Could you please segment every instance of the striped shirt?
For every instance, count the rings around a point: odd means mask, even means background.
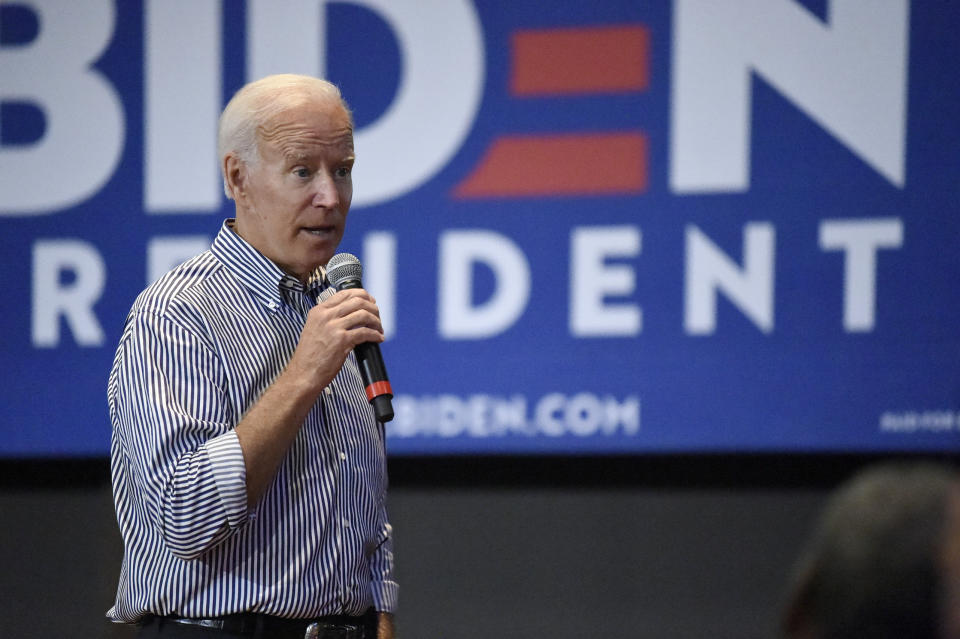
[[[205,618],[246,611],[296,618],[362,613],[371,606],[386,612],[396,607],[397,586],[393,578],[392,533],[384,508],[387,484],[383,427],[372,415],[353,353],[315,403],[268,489],[256,505],[247,506],[244,459],[234,427],[283,369],[295,349],[309,308],[333,294],[320,268],[305,288],[232,231],[232,220],[227,220],[209,250],[176,268],[139,294],[127,318],[107,387],[112,426],[111,465],[115,506],[125,549],[116,602],[106,615],[116,622],[134,622],[147,614]]]

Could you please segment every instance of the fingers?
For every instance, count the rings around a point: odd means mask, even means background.
[[[379,318],[379,310],[373,297],[363,289],[349,289],[347,290],[339,291],[332,296],[320,303],[318,306],[336,312],[339,317],[359,309],[364,309],[369,311]]]
[[[361,289],[351,289],[338,292],[312,309],[308,322],[322,326],[326,330],[342,330],[348,333],[347,339],[354,345],[366,341],[383,341],[383,330],[377,305],[373,297]]]

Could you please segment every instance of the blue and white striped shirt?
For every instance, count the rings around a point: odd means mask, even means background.
[[[391,612],[396,606],[397,586],[393,577],[392,534],[385,508],[387,482],[383,426],[374,419],[353,354],[312,408],[268,490],[254,507],[247,506],[244,459],[234,427],[283,369],[295,349],[309,308],[333,294],[319,270],[306,289],[233,232],[227,219],[209,250],[176,268],[141,293],[129,313],[109,378],[108,397],[112,424],[111,467],[116,511],[125,549],[116,602],[106,615],[117,622],[134,622],[146,614],[209,617],[247,611],[298,618],[337,614],[360,614],[369,607]]]

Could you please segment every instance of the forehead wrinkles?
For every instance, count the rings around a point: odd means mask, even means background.
[[[278,150],[286,157],[301,158],[316,152],[318,148],[323,151],[337,151],[351,155],[353,151],[352,128],[346,125],[335,126],[332,122],[323,123],[327,126],[317,126],[294,120],[268,123],[257,128],[258,136],[262,141]]]

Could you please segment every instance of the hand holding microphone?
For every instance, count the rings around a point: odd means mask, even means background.
[[[376,419],[381,422],[391,421],[395,415],[392,406],[392,391],[378,343],[366,342],[355,346],[354,351],[358,363],[368,399],[374,409]],[[338,291],[362,287],[362,265],[354,255],[347,253],[340,253],[333,256],[327,264],[326,272],[328,280]]]

